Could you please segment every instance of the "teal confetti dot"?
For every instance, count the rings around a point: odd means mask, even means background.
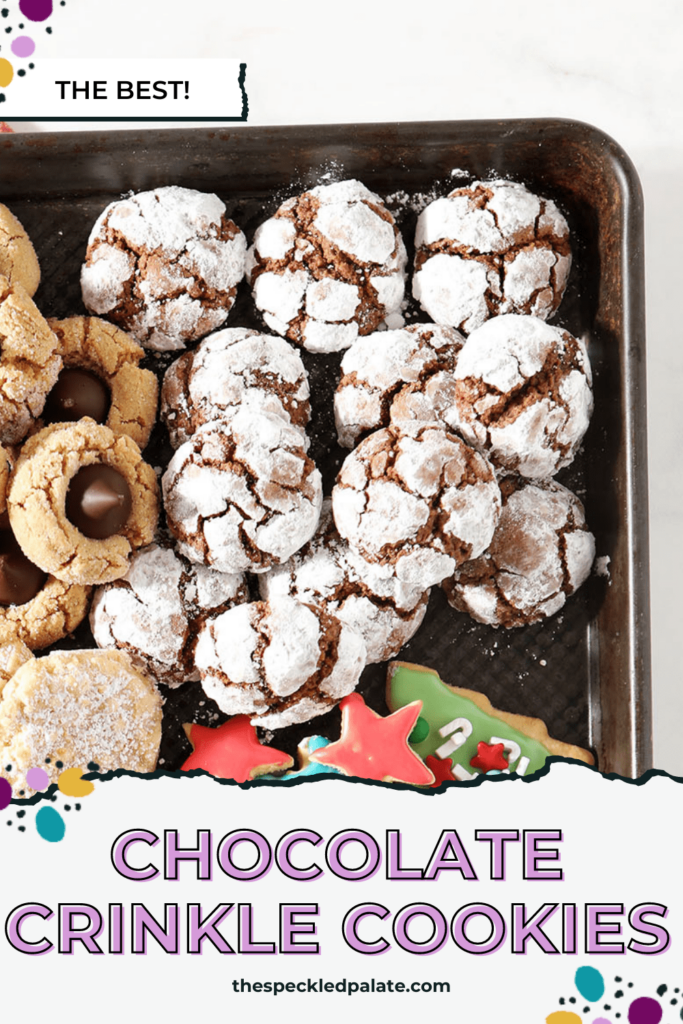
[[[39,809],[36,815],[35,823],[39,835],[48,842],[58,842],[63,839],[65,832],[65,823],[60,814],[53,808],[48,805]]]

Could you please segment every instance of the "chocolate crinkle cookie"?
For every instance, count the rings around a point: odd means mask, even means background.
[[[205,692],[228,715],[246,714],[252,716],[252,723],[275,729],[309,720],[328,711],[356,687],[365,662],[365,643],[358,632],[321,608],[301,603],[287,596],[266,601],[240,605],[218,616],[208,618],[200,630],[194,656]]]
[[[81,276],[83,302],[90,312],[107,317],[129,332],[145,347],[162,351],[177,350],[224,324],[245,271],[246,239],[238,227],[226,215],[226,205],[215,195],[170,185],[109,204],[92,228]]]
[[[593,407],[591,370],[585,344],[565,330],[547,324],[537,318],[511,314],[493,319],[471,334],[459,355],[456,371],[456,398],[459,430],[466,441],[486,453],[496,469],[503,473],[515,472],[527,478],[542,479],[553,475],[572,461],[588,427]]]
[[[339,444],[352,449],[361,437],[392,422],[399,426],[406,421],[432,422],[456,429],[454,372],[458,353],[465,340],[458,332],[450,328],[431,324],[416,324],[405,328],[374,333],[358,339],[344,355],[341,366],[342,378],[337,388],[334,403]]]
[[[366,645],[368,663],[382,662],[396,655],[400,649],[416,632],[424,619],[430,593],[400,582],[389,566],[373,565],[351,550],[335,528],[330,499],[325,499],[318,530],[312,540],[286,563],[259,577],[260,595],[266,600],[289,595],[304,603],[319,606],[354,628],[362,635]]]
[[[207,424],[177,450],[162,479],[165,508],[169,527],[179,542],[179,550],[193,561],[210,565],[222,572],[263,571],[287,559],[310,539],[317,526],[322,500],[322,480],[319,472],[304,450],[300,431],[281,417],[265,413],[256,414],[247,408],[237,413],[230,424]]]
[[[370,562],[393,566],[397,578],[405,583],[426,588],[452,574],[457,565],[482,553],[489,545],[500,514],[501,496],[492,467],[485,458],[454,435],[441,428],[415,423],[410,432],[391,426],[371,434],[345,459],[332,495],[336,527],[352,548]]]
[[[506,479],[502,485],[504,503],[500,521],[488,551],[480,557],[464,564],[443,585],[451,605],[458,610],[467,612],[478,621],[492,626],[519,627],[545,619],[561,609],[567,599],[586,579],[594,562],[595,542],[585,523],[583,505],[574,494],[555,481],[528,482]]]
[[[384,321],[393,328],[403,323],[399,313],[404,293],[406,250],[393,218],[381,199],[358,181],[350,180],[319,186],[285,202],[272,217],[258,228],[248,258],[248,274],[255,302],[269,328],[285,336],[312,352],[331,352],[348,348],[358,336],[376,331]]]
[[[308,377],[298,351],[282,338],[243,328],[233,328],[217,332],[204,340],[194,351],[184,354],[167,370],[162,389],[161,415],[168,429],[172,446],[176,448],[190,439],[199,427],[209,422],[229,422],[239,410],[246,407],[257,412],[266,412],[281,416],[300,429],[304,438],[310,413]]]
[[[571,265],[569,230],[565,219],[553,201],[536,196],[522,184],[503,180],[492,180],[460,188],[430,204],[419,216],[415,241],[416,250],[413,294],[434,321],[456,327],[467,333],[475,329],[491,316],[507,313],[531,314],[546,320],[556,311],[562,299]]]
[[[191,563],[170,548],[154,544],[135,553],[131,559],[129,570],[125,577],[96,591],[90,614],[90,622],[94,639],[100,648],[116,648],[126,651],[136,665],[148,672],[159,682],[174,687],[199,677],[194,665],[193,652],[197,631],[208,614],[216,614],[248,599],[247,585],[243,575],[219,573],[205,566]]]

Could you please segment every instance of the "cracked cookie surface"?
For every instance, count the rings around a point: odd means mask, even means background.
[[[172,445],[176,448],[190,439],[199,427],[209,422],[229,422],[239,409],[247,407],[256,412],[266,412],[281,416],[299,428],[304,436],[310,413],[308,376],[298,351],[282,338],[243,328],[233,328],[217,332],[204,340],[193,352],[184,354],[166,372],[162,389],[161,415],[167,427]]]
[[[303,449],[300,431],[280,417],[244,409],[237,413],[230,424],[207,424],[177,450],[162,479],[164,502],[169,527],[179,542],[179,550],[193,561],[210,565],[222,572],[265,571],[275,564],[285,561],[313,535],[318,522],[322,500],[322,483],[320,473]]]
[[[275,729],[306,721],[328,711],[356,686],[365,662],[365,643],[358,632],[321,608],[300,603],[289,596],[240,605],[214,618],[208,618],[200,631],[195,652],[195,659],[205,691],[226,714],[251,714],[253,723]]]
[[[219,573],[206,566],[191,563],[170,548],[154,544],[133,554],[126,577],[96,590],[91,610],[90,622],[94,639],[100,648],[116,648],[126,651],[137,665],[161,683],[174,687],[186,681],[200,679],[192,658],[197,630],[209,614],[215,615],[249,599],[244,575]]]
[[[30,297],[34,295],[40,282],[40,267],[34,247],[27,233],[19,221],[6,206],[0,203],[0,272],[11,284],[20,283]]]
[[[283,335],[312,352],[332,352],[347,348],[360,336],[377,330],[383,321],[394,327],[402,323],[399,312],[404,292],[406,250],[393,218],[380,198],[356,180],[349,180],[320,186],[286,201],[271,218],[257,229],[248,257],[248,276],[255,302],[269,328]]]
[[[450,604],[459,611],[465,611],[478,621],[492,626],[519,627],[547,618],[561,609],[569,595],[573,594],[589,575],[595,556],[595,540],[586,525],[583,505],[573,493],[555,481],[528,483],[508,478],[502,483],[503,507],[499,523],[488,551],[480,557],[464,564],[443,585]]]
[[[416,250],[413,295],[435,322],[453,326],[469,334],[491,316],[507,313],[531,314],[546,320],[557,310],[562,298],[571,266],[568,224],[554,202],[534,195],[523,184],[501,180],[492,180],[457,189],[430,204],[419,216],[415,241]]]
[[[58,340],[20,282],[13,283],[0,274],[0,443],[15,444],[25,436],[36,418],[41,414],[48,393],[54,385],[63,364],[58,351]]]
[[[459,351],[465,339],[452,328],[428,324],[417,324],[401,329],[379,332],[358,339],[344,355],[341,365],[342,376],[333,399],[339,444],[352,449],[362,436],[392,422],[398,426],[407,421],[433,422],[454,430],[457,425],[454,402],[455,384],[453,375]]]
[[[224,203],[215,195],[175,186],[167,186],[112,203],[102,213],[92,229],[81,277],[83,300],[89,312],[106,316],[128,331],[145,347],[163,351],[176,350],[220,327],[226,320],[245,270],[246,240],[239,228],[226,216]]]
[[[262,598],[267,601],[280,596],[290,596],[306,604],[319,605],[358,631],[365,641],[368,663],[382,662],[396,655],[402,646],[416,633],[424,618],[430,593],[402,584],[389,567],[373,565],[351,550],[335,528],[330,499],[325,499],[318,529],[312,539],[286,563],[259,577],[259,585]]]
[[[410,432],[391,426],[371,434],[345,459],[332,494],[334,518],[340,534],[368,561],[393,566],[398,580],[425,589],[452,574],[458,564],[483,552],[489,544],[499,517],[501,497],[492,467],[484,457],[457,437],[441,428],[415,423]]]
[[[158,487],[154,469],[143,461],[138,446],[126,435],[116,435],[105,426],[85,418],[73,424],[53,424],[30,438],[23,448],[10,482],[8,505],[11,527],[26,556],[44,571],[67,583],[98,584],[112,581],[126,575],[130,552],[153,541],[158,514]],[[66,517],[66,499],[71,481],[83,467],[99,464],[110,467],[125,479],[131,494],[131,511],[120,532],[100,540],[87,537]]]
[[[33,792],[26,782],[26,771],[39,765],[55,783],[61,772],[70,768],[87,769],[88,764],[95,763],[100,772],[119,769],[145,773],[155,770],[161,736],[162,701],[152,680],[139,671],[123,651],[56,651],[46,657],[31,659],[19,667],[5,686],[0,704],[0,774],[9,780],[16,795],[30,796]]]
[[[551,476],[572,461],[588,427],[593,407],[591,367],[584,343],[567,332],[533,317],[509,314],[492,319],[471,334],[460,353],[456,370],[456,399],[460,432],[466,441],[486,453],[495,467],[502,473],[515,472],[527,478],[540,479]]]
[[[109,393],[109,409],[104,423],[116,434],[128,434],[142,450],[145,446],[156,420],[158,384],[155,374],[138,366],[145,353],[142,347],[123,331],[114,325],[95,317],[75,316],[63,320],[49,319],[48,324],[58,339],[60,353],[65,368],[77,367],[90,371],[103,382]]]

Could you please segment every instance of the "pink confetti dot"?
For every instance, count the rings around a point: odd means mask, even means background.
[[[41,768],[30,768],[26,774],[26,781],[31,788],[37,791],[42,791],[48,788],[50,782],[49,777],[45,771]]]
[[[31,37],[23,35],[15,38],[11,44],[11,51],[15,56],[23,58],[31,56],[35,52],[36,45],[34,41]]]

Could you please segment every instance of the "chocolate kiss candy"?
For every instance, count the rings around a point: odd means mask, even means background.
[[[0,606],[21,605],[31,601],[42,588],[46,579],[46,574],[29,560],[22,552],[9,526],[8,516],[5,512],[0,518]]]
[[[94,464],[82,468],[71,481],[66,498],[66,515],[70,522],[89,539],[104,539],[120,532],[127,522],[132,506],[132,497],[127,481],[118,471],[104,464]]]
[[[45,423],[71,422],[87,416],[99,423],[104,423],[108,415],[110,404],[110,394],[106,385],[95,373],[76,367],[68,367],[63,369],[47,398],[43,413]]]

